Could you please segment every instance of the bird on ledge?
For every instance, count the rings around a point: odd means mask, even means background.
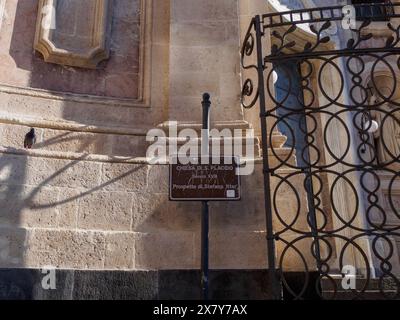
[[[30,128],[32,129],[25,135],[24,144],[24,148],[29,149],[33,148],[32,147],[36,142],[36,137],[35,130],[34,128]]]

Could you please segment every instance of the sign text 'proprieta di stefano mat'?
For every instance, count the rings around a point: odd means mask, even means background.
[[[183,200],[193,201],[214,200],[219,201],[228,200],[232,201],[236,200],[240,200],[240,177],[237,173],[238,166],[237,159],[230,159],[226,162],[224,158],[219,159],[210,159],[209,164],[200,163],[196,164],[191,163],[187,164],[180,164],[176,158],[170,166],[170,200],[182,201]]]

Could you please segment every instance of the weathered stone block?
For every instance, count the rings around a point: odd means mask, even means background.
[[[133,269],[134,261],[134,257],[135,233],[110,233],[105,235],[106,239],[105,262],[104,268],[108,270],[119,269]]]
[[[66,229],[76,229],[78,221],[78,214],[79,202],[81,197],[81,193],[79,190],[62,188],[59,195],[56,208],[57,212],[57,224],[59,228]]]
[[[251,192],[249,189],[249,192],[243,192],[241,201],[228,201],[214,202],[210,203],[211,224],[213,229],[220,231],[224,230],[237,231],[241,230],[244,231],[260,231],[265,230],[265,218],[264,195],[263,191],[255,191]]]
[[[59,191],[55,189],[36,187],[5,185],[0,185],[0,204],[2,208],[0,215],[0,221],[4,224],[15,226],[34,227],[55,227],[57,224],[57,218],[56,203]]]
[[[150,36],[151,22],[146,18],[150,17],[147,1],[131,0],[121,0],[115,1],[109,0],[75,1],[40,0],[21,3],[7,3],[4,11],[7,12],[7,23],[1,23],[1,33],[0,48],[8,48],[7,50],[1,49],[0,82],[12,86],[36,88],[60,92],[69,92],[75,94],[106,96],[131,100],[132,104],[141,99],[145,76],[147,86],[147,74],[138,75],[144,66],[140,64],[142,56],[149,55],[149,50],[144,52],[145,39]],[[129,70],[129,83],[135,84],[136,90],[134,87],[121,89],[115,86],[106,91],[105,80],[107,76],[117,77],[123,67],[125,72]],[[125,62],[121,60],[117,61],[118,68],[109,68],[106,61],[110,56],[113,61],[114,55],[137,57]],[[54,24],[49,28],[46,23],[49,16]],[[32,57],[32,43],[38,52]],[[147,21],[146,25],[141,26],[140,21]],[[35,34],[35,23],[37,27],[36,37]],[[151,49],[148,43],[146,49]]]
[[[148,179],[148,186],[147,191],[150,193],[162,193],[167,194],[169,191],[169,166],[167,165],[151,165],[153,166],[149,166]]]
[[[104,184],[104,189],[112,191],[140,191],[146,189],[147,185],[148,165],[127,164],[123,164],[107,163],[103,165],[102,184]]]
[[[214,77],[209,77],[209,73],[179,72],[175,71],[170,75],[174,80],[171,86],[171,95],[182,97],[182,96],[197,97],[199,100],[199,88],[201,88],[201,92],[208,92],[214,97],[219,95],[219,80]],[[201,109],[198,102],[197,104],[199,109]]]
[[[177,202],[169,201],[168,194],[134,193],[133,208],[133,230],[137,232],[142,232],[146,233],[151,232],[159,232],[160,230],[177,231],[195,231],[199,229],[200,215],[200,205],[196,202]]]
[[[25,265],[24,255],[26,248],[27,230],[15,227],[6,228],[0,227],[0,265],[2,268],[11,267],[15,267],[19,268]]]
[[[164,224],[168,218],[168,196],[165,194],[135,193],[133,193],[133,230],[137,232],[149,232],[153,230],[159,230],[168,227]]]
[[[180,230],[197,232],[200,228],[201,206],[200,202],[194,202],[172,201],[168,203],[168,217],[166,224],[170,230]]]
[[[0,154],[0,183],[5,184],[15,184],[20,185],[25,184],[27,180],[28,162],[27,157],[23,156],[17,156],[6,154]]]
[[[111,148],[111,153],[114,155],[132,157],[143,157],[146,155],[147,143],[144,136],[119,135],[114,135],[109,137]]]
[[[257,190],[258,191],[264,191],[264,182],[263,167],[262,163],[254,163],[254,170],[252,174],[250,175],[241,176],[241,183],[242,189],[244,193],[250,193]]]
[[[8,185],[2,184],[0,187],[0,204],[2,209],[0,213],[0,223],[3,225],[15,225],[19,223],[20,216],[21,212],[24,208],[24,197],[23,192],[24,194],[25,187],[21,185],[19,186]]]
[[[198,21],[221,20],[233,20],[237,19],[238,10],[237,1],[227,0],[211,1],[213,0],[206,0],[200,3],[196,1],[191,2],[184,0],[174,0],[172,8],[172,17],[173,21],[181,21],[194,20]]]
[[[157,269],[161,270],[170,269],[187,269],[194,268],[194,234],[191,232],[171,232],[167,233],[141,233],[137,234],[137,238],[135,244],[135,268],[148,270]]]
[[[216,232],[210,231],[210,268],[217,269],[262,269],[267,267],[267,244],[265,236],[265,232],[258,232],[224,231]],[[197,237],[196,245],[197,257],[200,257],[200,239]]]
[[[79,203],[78,224],[78,228],[84,229],[101,230],[110,231],[108,230],[128,231],[131,229],[132,217],[132,198],[130,194],[117,192],[97,192],[86,195],[81,198]]]
[[[59,191],[58,189],[42,188],[39,186],[34,188],[29,187],[24,189],[22,194],[23,200],[16,199],[15,205],[22,204],[21,210],[18,215],[19,217],[19,223],[18,225],[26,227],[57,227],[57,216],[58,214],[56,206]]]
[[[99,185],[101,164],[93,162],[84,161],[84,155],[81,160],[66,160],[46,158],[38,158],[30,157],[26,162],[26,169],[20,172],[27,172],[26,183],[32,185],[37,185],[45,183],[50,186],[63,187],[67,186],[71,188],[93,188]],[[24,157],[20,156],[19,161],[24,162]],[[25,163],[21,163],[22,167]]]
[[[106,96],[113,97],[135,98],[137,95],[139,85],[138,80],[138,74],[132,73],[128,73],[124,72],[126,73],[114,74],[109,76],[105,78],[105,92]]]
[[[27,249],[24,258],[25,258],[24,265],[36,268],[42,268],[46,266],[51,266],[59,268],[94,269],[104,269],[105,245],[105,238],[104,234],[97,232],[85,232],[36,229],[29,232],[27,240]]]
[[[99,134],[90,133],[82,132],[72,132],[61,130],[45,130],[42,141],[36,145],[36,148],[41,149],[54,151],[73,152],[84,153],[84,152],[96,154],[104,154],[110,151],[109,149],[110,147],[107,140],[107,136]]]

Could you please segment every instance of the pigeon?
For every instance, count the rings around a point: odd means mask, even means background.
[[[25,135],[24,144],[24,148],[29,149],[33,148],[32,147],[36,142],[36,137],[35,130],[34,128],[30,128],[32,129]]]

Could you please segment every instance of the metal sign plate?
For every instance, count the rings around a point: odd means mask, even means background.
[[[226,158],[211,158],[208,164],[180,164],[176,157],[170,167],[169,190],[170,200],[175,201],[237,201],[241,199],[240,188],[240,177],[237,173],[238,171],[239,163],[237,158],[230,158],[228,162]]]

